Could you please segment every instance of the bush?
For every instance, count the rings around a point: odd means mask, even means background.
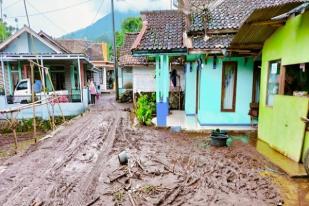
[[[136,115],[138,120],[140,124],[145,125],[151,125],[151,122],[153,114],[156,110],[155,99],[155,95],[151,95],[150,97],[146,95],[141,95],[143,96],[140,96],[137,102]]]

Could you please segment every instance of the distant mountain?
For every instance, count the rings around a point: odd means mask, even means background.
[[[112,17],[111,13],[96,21],[95,23],[84,28],[65,35],[61,38],[68,39],[82,39],[94,41],[104,41],[110,43],[112,43]],[[123,20],[129,17],[134,17],[139,16],[139,12],[121,12],[115,11],[115,25],[116,31],[119,31]]]

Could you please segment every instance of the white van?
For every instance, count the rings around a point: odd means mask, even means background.
[[[31,82],[30,79],[23,79],[19,81],[14,91],[13,102],[16,103],[27,103],[31,102],[32,94],[31,86]],[[43,91],[42,93],[42,87],[40,84],[39,88],[36,88],[36,99],[43,99],[41,98],[45,95]],[[54,93],[58,95],[68,95],[68,91],[64,90],[62,91],[48,92],[48,95],[50,95]],[[36,80],[34,81],[38,81],[40,80]]]

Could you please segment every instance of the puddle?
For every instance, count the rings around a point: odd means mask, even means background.
[[[251,133],[247,135],[231,135],[227,142],[228,146],[232,146],[234,142],[239,141],[252,146],[261,154],[268,160],[283,170],[283,171],[287,173],[270,171],[265,171],[261,172],[262,177],[263,176],[269,177],[275,185],[277,185],[284,200],[284,205],[298,205],[302,206],[309,205],[309,177],[303,177],[307,175],[302,164],[300,164],[288,158],[276,151],[272,149],[269,145],[262,141],[257,139],[255,133]]]
[[[309,205],[309,179],[307,178],[291,178],[285,175],[282,175],[271,172],[262,172],[261,175],[263,176],[270,177],[273,183],[278,186],[279,189],[284,200],[284,205],[294,205],[305,206]]]

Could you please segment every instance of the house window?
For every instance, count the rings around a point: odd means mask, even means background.
[[[279,94],[280,78],[280,73],[281,61],[271,61],[269,64],[268,74],[267,89],[266,105],[268,106],[272,106],[273,105],[274,97],[275,95]]]
[[[283,89],[284,87],[284,95],[295,96],[304,96],[308,95],[309,89],[309,64],[298,64],[294,65],[289,65],[285,67],[284,82]]]
[[[222,82],[221,107],[221,111],[226,112],[235,112],[236,95],[237,75],[237,63],[235,62],[224,62],[223,64],[222,77]]]

